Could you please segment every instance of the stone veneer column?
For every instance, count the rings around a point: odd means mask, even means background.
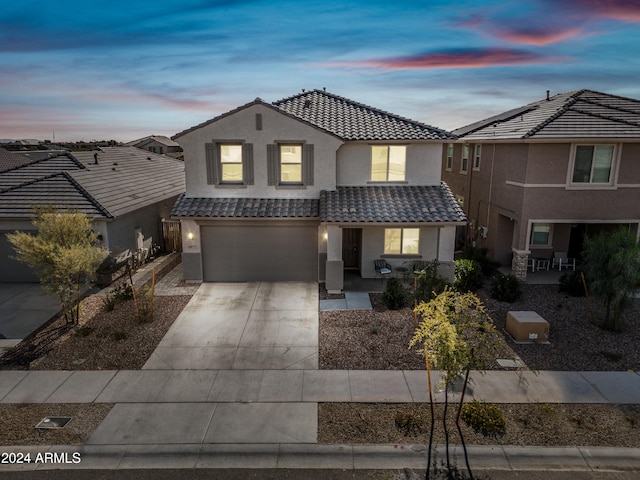
[[[531,252],[527,250],[522,250],[512,249],[513,254],[512,263],[512,271],[513,275],[517,277],[522,282],[526,281],[527,275],[527,271],[528,259]]]

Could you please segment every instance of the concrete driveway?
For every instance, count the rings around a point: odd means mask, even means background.
[[[40,284],[22,283],[0,283],[0,339],[13,339],[13,343],[24,338],[49,320],[60,311],[59,299],[55,296],[44,292]]]
[[[318,369],[318,292],[316,283],[296,282],[253,282],[249,283],[203,283],[163,339],[143,368],[163,370],[170,369],[214,369],[218,370],[241,369]]]

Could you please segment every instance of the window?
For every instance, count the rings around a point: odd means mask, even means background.
[[[219,144],[219,152],[221,176],[220,181],[223,183],[243,183],[242,144]]]
[[[551,224],[547,223],[532,223],[531,237],[530,246],[547,246],[551,245],[551,235],[552,229]]]
[[[276,143],[267,145],[267,163],[268,185],[296,188],[302,186],[313,185],[314,181],[314,144],[301,143],[288,142]]]
[[[482,145],[476,145],[475,148],[475,153],[473,166],[473,170],[479,171],[480,169],[481,149]]]
[[[419,254],[419,228],[407,228],[403,229],[399,228],[393,228],[389,229],[385,229],[385,233],[384,254]]]
[[[447,148],[446,169],[447,170],[451,171],[452,170],[453,156],[454,145],[452,144],[448,144]]]
[[[401,181],[405,181],[405,170],[406,146],[371,146],[371,181],[381,181],[386,182]]]
[[[463,173],[467,173],[468,171],[469,148],[469,146],[467,145],[463,145],[463,150],[461,164],[461,168],[460,172]]]
[[[576,147],[573,168],[572,183],[610,183],[614,152],[614,145],[578,145]]]
[[[302,183],[302,145],[280,145],[280,182],[284,184],[289,183]]]
[[[253,185],[254,181],[253,164],[253,144],[245,143],[241,140],[222,140],[215,143],[207,143],[205,147],[207,183],[223,187],[226,186]]]

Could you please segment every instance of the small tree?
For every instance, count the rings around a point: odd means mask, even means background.
[[[492,321],[479,298],[471,292],[463,293],[447,289],[427,303],[422,302],[414,308],[422,318],[410,342],[410,347],[422,346],[421,353],[424,355],[430,399],[431,425],[428,454],[427,477],[431,466],[431,458],[434,417],[434,405],[431,381],[431,366],[436,367],[441,371],[445,394],[444,411],[442,420],[445,434],[446,464],[448,471],[452,469],[449,451],[449,435],[446,421],[448,404],[448,393],[458,378],[464,373],[465,377],[456,419],[456,425],[466,454],[466,449],[459,421],[465,394],[471,369],[483,368],[486,360],[494,357],[499,348],[499,336]],[[471,471],[467,461],[467,470]]]
[[[583,267],[588,283],[590,293],[600,298],[604,306],[604,328],[616,331],[622,330],[622,315],[624,310],[628,305],[628,299],[640,283],[640,246],[636,240],[635,235],[625,230],[621,229],[612,233],[602,234],[592,237],[585,237],[583,257]]]
[[[91,229],[91,222],[85,214],[75,211],[60,212],[50,208],[35,209],[35,217],[32,223],[39,229],[36,236],[21,231],[6,235],[16,253],[16,259],[27,264],[36,270],[43,288],[48,292],[59,295],[64,316],[68,323],[77,323],[79,317],[80,283],[92,279],[98,267],[107,254],[104,248],[95,246],[95,235]]]

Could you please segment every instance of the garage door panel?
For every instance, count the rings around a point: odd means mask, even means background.
[[[201,227],[202,243],[203,271],[205,281],[317,281],[317,266],[318,258],[316,226],[227,226],[221,227],[206,226]]]

